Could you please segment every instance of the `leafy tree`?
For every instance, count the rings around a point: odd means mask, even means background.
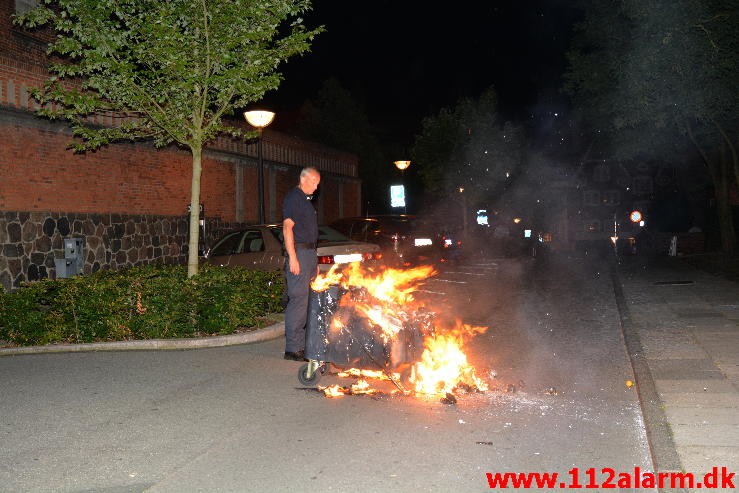
[[[363,197],[377,197],[386,192],[384,188],[393,165],[386,159],[366,113],[363,107],[337,79],[331,78],[324,81],[315,100],[305,102],[302,107],[296,131],[301,137],[356,154],[359,161],[359,175],[363,180]]]
[[[525,139],[523,129],[510,122],[501,123],[497,113],[497,97],[494,89],[488,89],[477,99],[463,98],[452,108],[442,108],[437,115],[429,116],[422,121],[421,133],[417,136],[411,152],[412,157],[419,167],[419,173],[427,190],[447,198],[455,197],[462,186],[467,202],[472,205],[494,201],[513,180],[515,174],[520,171],[525,158]]]
[[[39,114],[52,118],[64,118],[69,121],[78,140],[72,145],[76,152],[83,152],[119,140],[152,139],[159,148],[173,142],[190,150],[192,154],[191,214],[189,228],[188,277],[197,273],[198,218],[202,152],[209,142],[224,132],[236,136],[255,137],[255,132],[244,132],[228,126],[223,117],[279,87],[282,77],[275,69],[291,56],[305,52],[321,29],[307,30],[299,16],[311,8],[309,0],[44,0],[39,7],[15,20],[29,27],[48,26],[57,34],[48,51],[62,58],[49,66],[52,75],[45,87],[33,94],[44,105]],[[122,115],[120,124],[110,127],[94,126],[90,117],[101,115]]]
[[[739,119],[739,40],[736,36],[736,27],[739,23],[739,2],[735,0],[676,0],[672,2],[653,0],[592,0],[584,3],[585,19],[579,27],[569,54],[570,66],[566,75],[566,88],[592,128],[599,132],[600,141],[610,141],[608,152],[615,158],[667,158],[678,162],[694,151],[701,157],[712,179],[722,237],[722,249],[727,252],[734,250],[735,238],[729,194],[732,183],[739,183],[739,161],[737,154]]]

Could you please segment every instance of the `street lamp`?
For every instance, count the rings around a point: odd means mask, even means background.
[[[411,161],[409,160],[397,160],[395,161],[394,162],[395,166],[402,172],[410,166]]]
[[[258,190],[259,212],[259,223],[264,225],[265,221],[264,194],[264,176],[262,150],[262,130],[274,120],[275,112],[260,110],[244,111],[244,117],[250,125],[257,128],[259,133],[258,142]]]

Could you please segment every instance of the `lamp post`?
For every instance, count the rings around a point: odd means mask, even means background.
[[[468,228],[467,207],[467,203],[466,196],[464,193],[465,189],[463,186],[459,186],[458,191],[460,195],[462,210],[463,222],[462,220],[463,228],[463,239],[466,244],[469,238],[468,235]]]
[[[403,186],[404,200],[404,213],[407,213],[407,208],[406,193],[404,179],[404,171],[410,166],[411,162],[410,160],[395,160],[394,164],[401,172],[401,185]]]
[[[258,191],[259,213],[259,223],[264,225],[265,221],[264,194],[264,176],[262,150],[262,130],[274,120],[275,112],[260,110],[244,111],[244,117],[250,125],[257,128],[259,133],[258,142]]]

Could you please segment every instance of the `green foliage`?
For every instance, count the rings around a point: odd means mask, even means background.
[[[736,0],[677,0],[672,2],[629,0],[615,3],[609,0],[596,0],[583,3],[586,18],[579,26],[568,56],[570,65],[565,77],[565,90],[573,96],[576,105],[591,126],[600,132],[602,139],[614,143],[606,149],[610,156],[623,159],[646,155],[663,158],[684,155],[687,147],[694,145],[707,149],[719,147],[723,140],[720,128],[726,129],[728,136],[736,131],[739,118],[736,109],[739,104],[739,41],[736,35],[739,13]]]
[[[309,0],[231,0],[171,0],[166,2],[150,0],[44,0],[39,7],[17,18],[16,22],[31,28],[47,25],[58,35],[48,51],[61,59],[51,65],[52,76],[44,88],[33,93],[42,105],[53,102],[59,105],[42,107],[40,115],[68,118],[80,140],[73,146],[78,150],[94,149],[114,140],[152,138],[161,146],[174,141],[189,148],[200,148],[221,132],[240,133],[222,122],[222,116],[261,98],[267,91],[276,89],[283,78],[275,69],[290,57],[307,51],[312,40],[322,29],[306,30],[299,15],[310,9]],[[112,112],[121,119],[119,125],[103,128],[87,118],[96,115],[108,115]]]
[[[282,79],[277,67],[292,56],[308,51],[311,42],[322,29],[306,30],[300,16],[311,8],[310,0],[43,0],[38,7],[16,18],[15,22],[30,28],[45,26],[54,31],[56,37],[48,52],[59,57],[50,67],[52,75],[43,88],[32,92],[41,105],[39,115],[69,120],[77,140],[70,146],[80,153],[119,140],[152,139],[158,147],[174,142],[192,151],[193,165],[191,190],[190,239],[188,249],[188,277],[197,274],[198,218],[202,151],[207,144],[220,134],[243,136],[242,130],[224,122],[224,116],[262,98],[265,93],[278,87]],[[116,124],[101,127],[95,117],[115,117]],[[250,139],[256,132],[245,133]]]
[[[188,337],[217,334],[231,334],[239,328],[256,326],[265,315],[279,311],[283,284],[281,273],[249,271],[245,269],[204,266],[196,277],[188,278],[184,267],[148,265],[120,271],[101,271],[91,275],[29,283],[16,293],[0,293],[0,339],[21,345],[32,345],[64,342],[71,343],[139,339]]]
[[[281,273],[254,271],[243,269],[209,267],[201,272],[195,282],[199,295],[200,304],[197,314],[197,326],[201,332],[225,334],[240,326],[252,326],[257,323],[257,319],[265,314],[281,310],[280,304],[283,287]]]
[[[739,22],[738,0],[677,0],[669,2],[654,0],[593,0],[583,3],[585,18],[573,40],[573,48],[568,55],[570,66],[565,76],[565,88],[572,96],[577,108],[597,136],[594,141],[601,155],[616,159],[655,158],[686,163],[686,156],[698,154],[706,167],[713,183],[723,248],[727,253],[734,249],[735,235],[729,193],[731,185],[739,182],[739,154],[737,137],[739,129],[739,41],[735,29]]]
[[[411,152],[412,159],[419,165],[419,172],[428,190],[448,197],[456,195],[461,186],[470,205],[491,201],[501,194],[524,163],[525,153],[525,137],[522,128],[509,122],[502,123],[497,114],[497,95],[491,87],[477,99],[463,98],[452,108],[444,108],[436,115],[423,119],[421,134],[417,136]]]
[[[315,101],[308,101],[302,106],[296,133],[302,137],[325,145],[356,154],[359,162],[359,174],[363,183],[363,197],[382,197],[387,193],[386,186],[395,169],[392,165],[392,160],[386,157],[368,119],[365,109],[337,79],[331,77],[323,83]]]

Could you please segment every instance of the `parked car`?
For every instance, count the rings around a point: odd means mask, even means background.
[[[404,266],[428,263],[433,264],[457,259],[461,242],[438,229],[429,222],[425,222],[418,216],[402,214],[403,215],[378,215],[344,218],[333,222],[329,225],[353,240],[377,244],[381,248],[385,262],[391,264]]]
[[[241,266],[258,270],[283,270],[286,256],[283,244],[282,224],[271,224],[269,225],[257,225],[231,232],[219,239],[206,253],[202,259],[204,263],[223,266]],[[319,228],[319,237],[317,248],[318,263],[320,271],[327,271],[335,264],[354,262],[375,262],[381,258],[380,248],[374,244],[350,240],[339,232],[322,224]]]

